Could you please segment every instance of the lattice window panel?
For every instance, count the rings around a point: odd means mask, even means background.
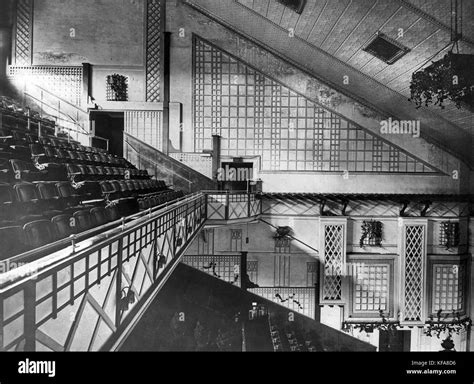
[[[309,287],[313,287],[316,285],[317,281],[317,262],[307,262],[306,286]]]
[[[258,284],[258,261],[247,261],[247,273],[251,282],[255,283],[253,284]]]
[[[413,321],[418,322],[422,320],[423,295],[424,273],[425,241],[425,227],[422,225],[407,225],[405,229],[404,272],[404,307],[403,316],[405,321]]]
[[[464,265],[458,265],[434,264],[433,269],[432,311],[435,315],[440,309],[444,313],[452,313],[453,311],[463,313],[465,309],[464,307],[465,297],[464,290],[465,270]]]
[[[15,63],[19,66],[24,66],[31,65],[32,55],[31,47],[32,35],[33,4],[33,0],[17,0],[16,19],[15,46]]]
[[[161,0],[147,0],[147,11],[146,44],[146,100],[149,102],[159,102],[161,99],[161,39],[162,35],[161,28]]]
[[[194,37],[194,88],[195,148],[197,152],[211,148],[212,134],[222,135],[222,155],[231,157],[261,155],[263,170],[286,171],[359,172],[414,173],[438,173],[436,169],[376,136],[363,128],[339,116],[264,75],[199,37]]]
[[[459,226],[459,222],[450,222],[446,221],[441,223],[440,228],[440,244],[449,248],[458,246],[460,241]]]
[[[253,293],[275,303],[285,307],[292,311],[299,313],[314,319],[315,295],[315,288],[289,287],[260,287],[258,288],[251,288],[247,290]]]
[[[240,256],[230,256],[186,255],[182,259],[183,263],[199,270],[207,273],[210,275],[237,286],[240,286]]]
[[[344,256],[343,252],[344,248],[344,225],[324,225],[324,264],[323,287],[323,300],[334,301],[338,301],[342,299],[342,276],[343,272]]]
[[[357,264],[355,267],[355,273],[353,276],[353,313],[378,314],[379,310],[385,311],[383,313],[388,313],[390,309],[390,291],[390,268],[388,264]]]
[[[62,67],[56,66],[9,66],[9,76],[14,80],[19,80],[33,83],[46,89],[56,95],[80,107],[82,99],[83,71],[83,67],[66,66]]]

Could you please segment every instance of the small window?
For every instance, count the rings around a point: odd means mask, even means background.
[[[300,14],[302,13],[306,3],[306,0],[277,0],[278,2],[291,9],[297,13]]]

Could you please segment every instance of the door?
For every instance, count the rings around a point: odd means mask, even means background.
[[[124,116],[123,112],[93,112],[90,119],[93,121],[95,134],[92,143],[93,145],[104,149],[108,140],[108,152],[123,158],[124,134]]]

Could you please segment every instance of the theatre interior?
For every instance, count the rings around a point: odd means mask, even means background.
[[[0,351],[162,351],[315,352],[468,351],[472,350],[472,284],[474,164],[474,1],[463,0],[1,0],[0,9]]]

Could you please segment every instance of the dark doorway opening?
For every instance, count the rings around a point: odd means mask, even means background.
[[[92,140],[93,146],[107,149],[106,147],[108,142],[108,152],[123,158],[124,134],[124,116],[123,112],[101,112],[93,112],[91,116],[95,129],[95,135]]]
[[[380,331],[379,336],[379,352],[410,352],[411,332],[409,331],[404,331],[398,330],[396,331]]]
[[[222,163],[217,175],[218,182],[220,189],[224,190],[243,191],[247,191],[249,181],[253,179],[253,163],[247,163],[236,161],[231,162],[224,162]]]

